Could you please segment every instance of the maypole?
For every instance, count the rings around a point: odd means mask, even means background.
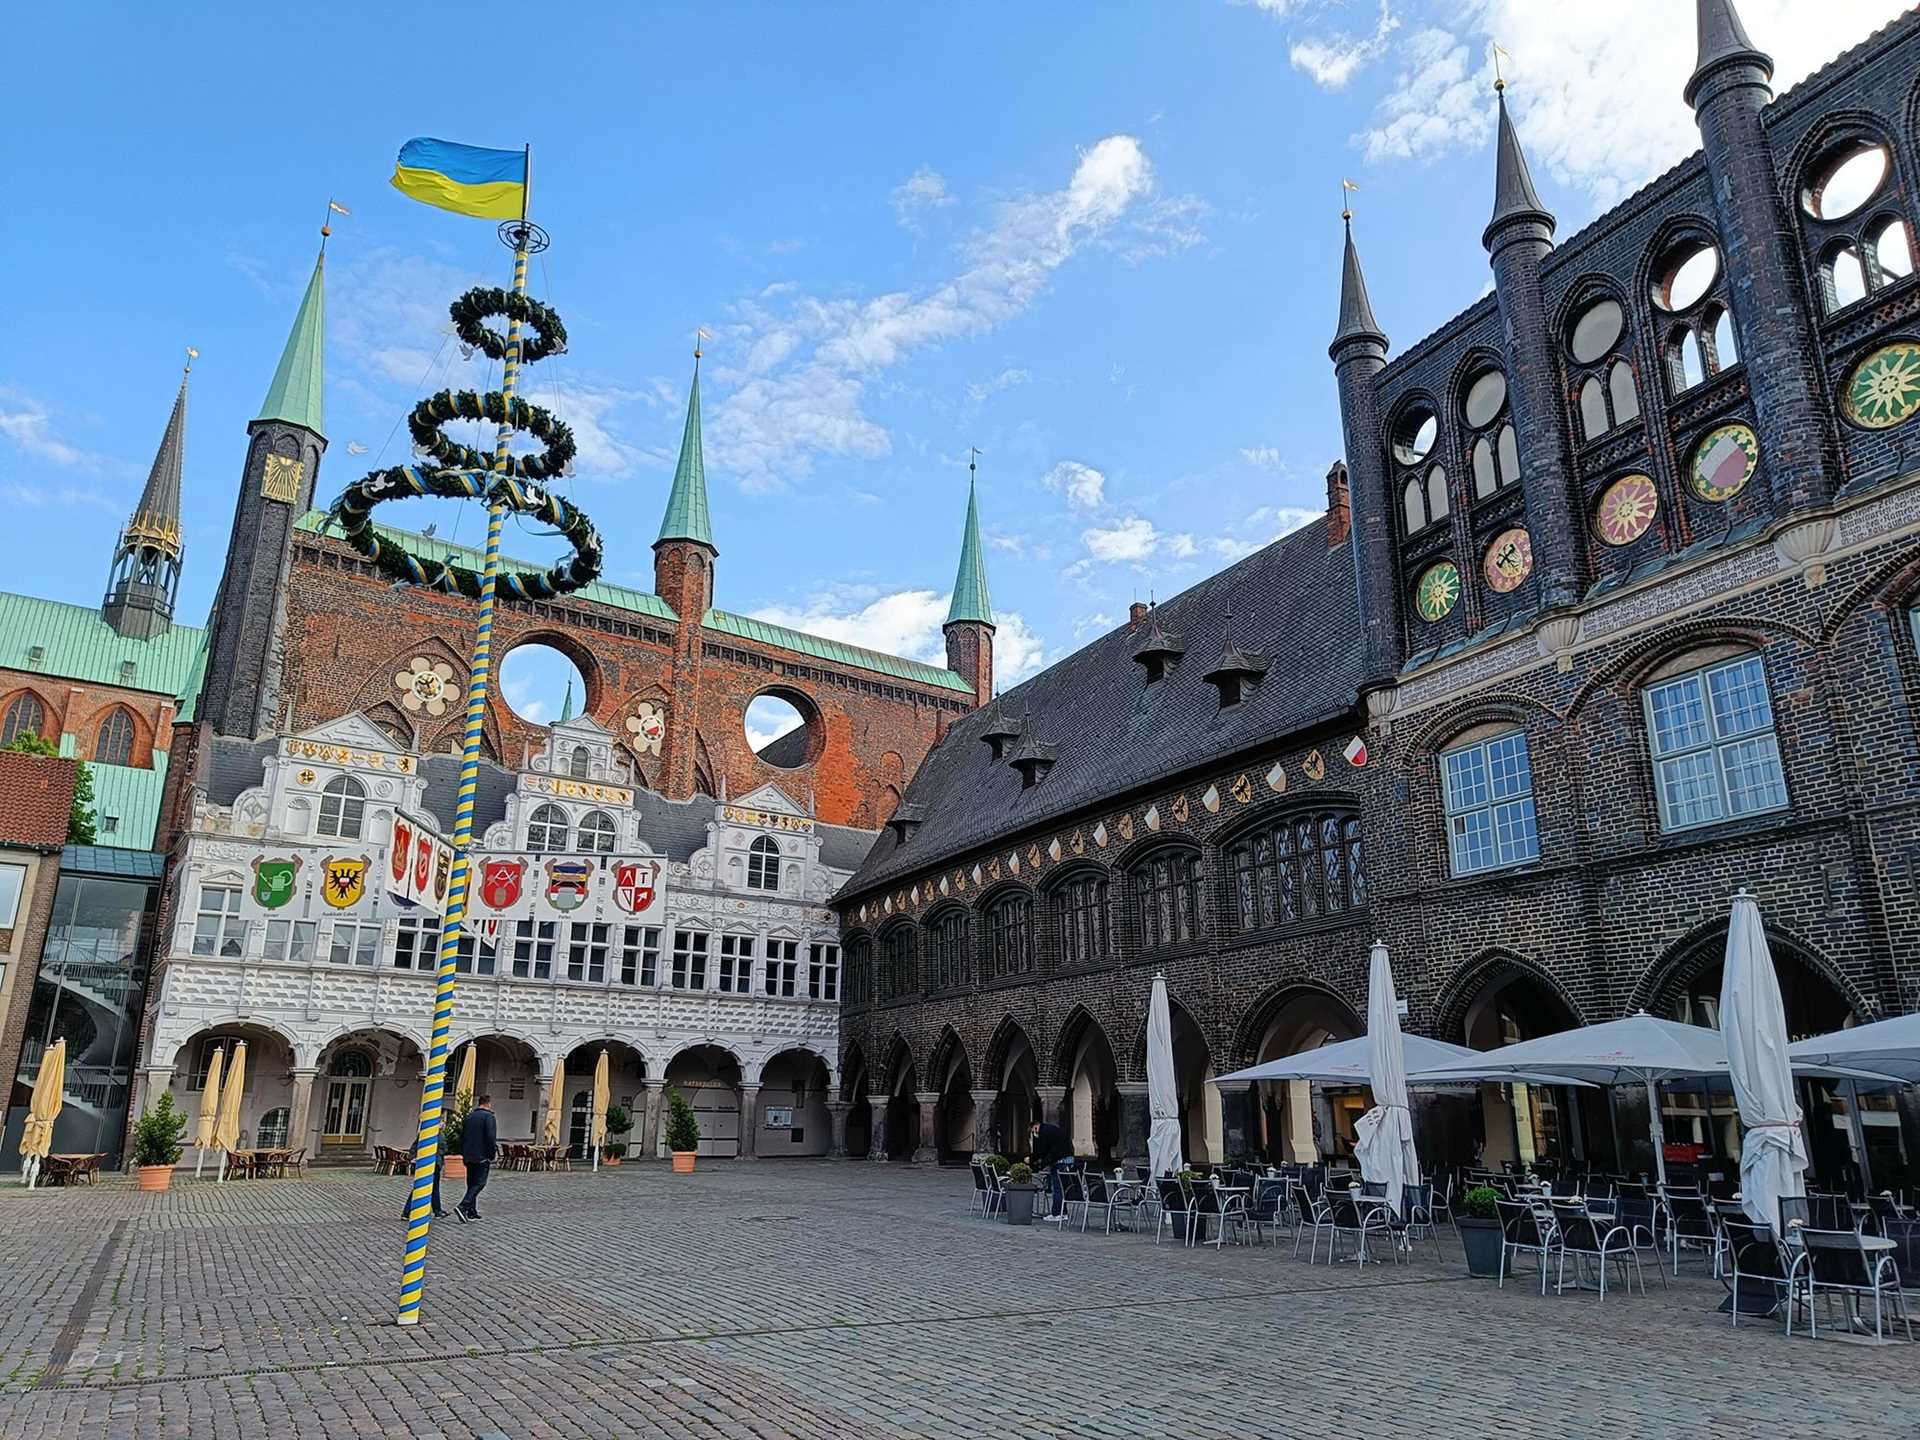
[[[550,244],[547,234],[526,218],[531,152],[500,152],[416,139],[403,149],[394,184],[408,194],[461,213],[499,218],[503,196],[517,190],[519,218],[500,224],[498,234],[514,253],[512,290],[470,290],[449,308],[462,343],[504,362],[499,392],[441,392],[417,404],[408,421],[414,444],[438,462],[438,467],[407,466],[371,473],[342,494],[333,511],[346,541],[393,578],[478,600],[446,910],[443,918],[430,1045],[419,1118],[397,1318],[401,1327],[419,1324],[432,1219],[431,1195],[440,1153],[446,1066],[456,997],[456,962],[467,903],[477,779],[492,672],[491,635],[497,593],[503,584],[515,599],[548,598],[590,582],[600,571],[600,541],[589,519],[568,502],[531,483],[563,474],[574,456],[574,440],[567,426],[515,396],[520,368],[564,348],[565,332],[554,312],[526,295],[528,259]],[[449,559],[432,565],[381,539],[369,513],[382,500],[428,495],[486,499],[489,519],[482,569],[476,572]],[[508,510],[534,516],[571,541],[575,554],[546,572],[500,575],[503,520]],[[443,435],[439,427],[454,418],[496,420],[499,426],[491,460]],[[509,443],[516,430],[546,442],[544,452],[514,456]],[[505,341],[483,321],[497,314],[508,317]]]

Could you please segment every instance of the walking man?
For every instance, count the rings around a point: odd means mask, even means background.
[[[466,1164],[468,1179],[466,1193],[454,1212],[463,1222],[481,1220],[476,1204],[478,1195],[486,1185],[497,1147],[497,1119],[490,1105],[490,1093],[477,1096],[476,1106],[465,1119],[462,1137],[462,1157]]]

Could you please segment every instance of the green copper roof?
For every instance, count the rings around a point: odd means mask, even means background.
[[[964,621],[983,623],[990,626],[994,624],[985,565],[980,540],[975,490],[971,480],[961,555],[946,624]]]
[[[90,762],[89,768],[93,784],[96,839],[98,846],[142,850],[151,849],[169,762],[167,751],[155,750],[152,770]]]
[[[703,622],[705,629],[793,651],[833,663],[864,669],[921,685],[972,695],[972,686],[948,669],[793,630],[773,623],[718,610],[708,610]]]
[[[176,695],[176,721],[180,723],[191,722],[197,718],[197,705],[204,685],[208,654],[208,644],[212,626],[210,617],[208,628],[202,632],[185,679]]]
[[[714,548],[705,478],[701,428],[697,356],[679,459],[661,528],[655,544],[671,540],[692,540]]]
[[[565,724],[573,718],[573,695],[571,677],[568,676],[562,708],[558,718],[557,724]]]
[[[0,592],[0,667],[78,681],[118,686],[172,697],[177,696],[203,640],[199,627],[176,625],[150,640],[121,636],[94,608]]]
[[[324,251],[317,260],[290,335],[257,420],[278,420],[304,427],[324,439],[323,402],[324,332]]]
[[[594,603],[643,615],[672,624],[677,622],[678,616],[665,601],[652,594],[603,582],[593,582],[574,592],[579,598]],[[485,559],[481,550],[377,524],[373,527],[382,539],[423,560],[437,563],[456,556],[462,564],[478,569]],[[310,510],[295,524],[298,530],[317,534],[338,533],[328,529],[326,511]],[[518,559],[502,556],[501,565],[507,568],[544,571],[552,562]]]

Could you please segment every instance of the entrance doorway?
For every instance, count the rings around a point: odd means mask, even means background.
[[[371,1088],[372,1066],[369,1057],[363,1051],[347,1050],[337,1054],[331,1064],[321,1140],[323,1145],[359,1145],[365,1143],[369,1094]]]

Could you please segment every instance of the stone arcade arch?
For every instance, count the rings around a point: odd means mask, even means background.
[[[832,1120],[827,1104],[832,1094],[831,1075],[826,1061],[814,1051],[795,1047],[777,1053],[763,1064],[753,1115],[747,1117],[756,1156],[763,1158],[823,1156],[831,1152]],[[778,1112],[786,1112],[787,1125],[772,1124],[782,1117]]]
[[[1113,1162],[1123,1150],[1117,1064],[1105,1028],[1085,1009],[1076,1009],[1063,1027],[1057,1053],[1056,1073],[1065,1086],[1066,1127],[1076,1155]]]
[[[1481,1084],[1477,1107],[1457,1092],[1441,1092],[1422,1106],[1417,1127],[1423,1156],[1429,1164],[1585,1164],[1614,1169],[1618,1161],[1612,1091],[1523,1084]],[[1439,1002],[1439,1038],[1477,1050],[1489,1050],[1574,1028],[1585,1022],[1572,1001],[1544,969],[1505,952],[1488,952],[1454,978]]]
[[[560,1087],[562,1098],[560,1142],[572,1158],[590,1158],[591,1098],[594,1074],[602,1048],[607,1051],[609,1063],[609,1105],[620,1105],[632,1117],[634,1130],[625,1137],[630,1153],[641,1144],[644,1132],[648,1067],[644,1056],[634,1045],[611,1037],[584,1042],[572,1048],[558,1068],[552,1082]],[[529,1129],[511,1130],[502,1111],[501,1139],[539,1138],[544,1113],[534,1112]],[[495,1109],[501,1111],[501,1094],[495,1089]]]
[[[691,1105],[700,1128],[700,1138],[696,1153],[699,1157],[734,1158],[740,1154],[743,1067],[738,1056],[731,1050],[710,1042],[685,1046],[670,1059],[664,1072],[668,1088],[678,1089]],[[664,1117],[658,1127],[663,1147],[666,1128]]]
[[[1354,1092],[1316,1090],[1308,1081],[1254,1083],[1246,1096],[1248,1148],[1271,1163],[1316,1161],[1324,1154],[1351,1154]],[[1331,1043],[1352,1039],[1364,1033],[1364,1026],[1345,1001],[1329,991],[1296,984],[1274,992],[1250,1016],[1242,1035],[1256,1037],[1246,1051],[1250,1065],[1309,1052]]]
[[[937,1162],[941,1164],[963,1165],[978,1148],[976,1133],[976,1108],[972,1092],[973,1073],[964,1045],[957,1033],[949,1026],[942,1036],[930,1067],[928,1079],[938,1097],[934,1107],[932,1141]]]
[[[1026,1030],[1009,1016],[1000,1023],[989,1046],[983,1081],[994,1095],[993,1120],[989,1135],[981,1140],[994,1151],[1011,1157],[1024,1156],[1029,1150],[1029,1130],[1035,1119],[1040,1118],[1039,1071],[1036,1053]]]

